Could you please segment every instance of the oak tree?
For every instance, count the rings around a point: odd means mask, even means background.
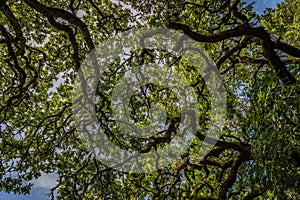
[[[299,93],[300,61],[299,36],[300,2],[287,0],[277,5],[276,9],[267,9],[264,14],[257,14],[251,5],[239,0],[178,0],[174,1],[154,0],[126,0],[122,1],[96,0],[62,0],[58,1],[32,0],[0,0],[0,91],[0,153],[1,157],[0,172],[0,189],[9,192],[24,194],[30,193],[30,181],[44,173],[55,173],[59,176],[55,188],[49,188],[49,196],[53,199],[56,190],[58,194],[57,199],[247,199],[299,199],[300,164],[299,159],[299,113],[300,106]],[[83,143],[76,128],[72,111],[73,84],[84,59],[95,47],[110,37],[127,30],[143,27],[165,27],[185,34],[202,46],[214,62],[220,72],[227,94],[227,109],[225,123],[220,136],[213,149],[205,157],[198,154],[209,126],[211,111],[209,93],[204,80],[194,67],[181,58],[164,51],[141,49],[131,53],[127,60],[117,60],[107,67],[107,76],[97,86],[96,96],[100,99],[95,105],[98,120],[110,139],[124,149],[131,148],[143,152],[153,151],[171,141],[177,131],[180,120],[176,106],[176,96],[167,88],[153,84],[146,84],[131,97],[131,118],[141,124],[148,124],[150,105],[160,98],[164,107],[169,107],[167,121],[169,128],[161,133],[147,139],[128,136],[116,127],[116,121],[111,120],[112,111],[110,99],[115,85],[126,70],[125,65],[135,66],[152,63],[164,62],[173,66],[183,74],[197,92],[199,110],[199,126],[196,131],[196,140],[191,143],[189,150],[175,162],[162,169],[147,173],[122,172],[107,166],[94,156]]]

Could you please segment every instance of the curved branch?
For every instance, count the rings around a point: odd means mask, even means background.
[[[169,27],[174,29],[183,31],[186,35],[199,42],[214,43],[227,39],[234,37],[248,36],[249,37],[261,39],[260,40],[263,49],[263,53],[268,61],[274,68],[277,74],[283,82],[283,83],[288,85],[296,83],[296,80],[290,73],[286,68],[284,64],[276,53],[274,49],[276,45],[270,38],[270,34],[265,31],[263,27],[257,27],[253,28],[246,24],[243,24],[232,29],[224,31],[214,35],[209,36],[198,33],[192,30],[186,25],[179,23],[170,22]],[[289,45],[280,43],[279,47],[283,47],[284,46],[286,50]]]
[[[26,41],[23,35],[23,33],[21,29],[21,27],[17,19],[14,15],[12,11],[10,9],[6,4],[5,1],[1,0],[0,3],[0,7],[5,16],[6,16],[12,25],[16,34],[16,40],[19,41],[21,46],[20,47],[22,51],[23,52],[19,54],[23,55],[25,53],[25,49],[24,51]]]
[[[239,168],[243,162],[248,160],[250,158],[247,156],[243,156],[241,155],[234,159],[232,167],[230,171],[229,175],[225,181],[221,184],[219,192],[218,197],[219,200],[226,200],[227,193],[229,189],[230,188],[231,188],[237,177],[237,173]]]
[[[75,15],[69,12],[58,8],[54,8],[48,7],[42,4],[35,0],[24,0],[27,5],[40,13],[41,13],[48,18],[50,17],[52,18],[59,17],[80,28],[81,31],[84,36],[84,38],[88,45],[90,51],[94,49],[95,47],[90,35],[87,25],[79,18]]]

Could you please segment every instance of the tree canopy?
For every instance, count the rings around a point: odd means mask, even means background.
[[[30,181],[44,173],[54,173],[58,175],[57,186],[49,189],[49,198],[64,199],[241,199],[299,199],[300,177],[300,95],[300,0],[285,0],[277,5],[276,9],[266,9],[263,14],[257,14],[251,5],[239,0],[170,0],[126,0],[122,1],[98,0],[62,0],[58,1],[34,0],[0,0],[0,153],[1,157],[0,170],[0,189],[9,192],[24,194],[30,193]],[[133,94],[130,100],[130,116],[133,121],[143,126],[149,125],[151,105],[159,100],[167,110],[166,122],[168,128],[148,138],[136,138],[124,133],[117,125],[117,121],[111,118],[113,112],[111,101],[114,87],[126,71],[126,65],[133,67],[153,63],[164,63],[177,69],[190,83],[197,96],[199,110],[197,121],[196,139],[192,142],[187,151],[177,160],[164,168],[145,173],[123,172],[108,166],[95,157],[83,143],[74,121],[73,108],[73,89],[75,78],[79,73],[86,56],[107,39],[125,31],[143,27],[157,27],[175,30],[189,37],[202,47],[215,64],[220,73],[227,96],[223,98],[227,108],[221,135],[212,150],[203,157],[199,152],[211,119],[211,98],[204,79],[191,64],[179,56],[173,55],[169,52],[142,48],[131,52],[127,60],[117,60],[108,65],[102,80],[97,84],[95,107],[100,126],[104,128],[108,138],[123,149],[134,149],[141,152],[150,152],[163,147],[172,140],[178,131],[181,110],[176,106],[177,98],[168,88],[158,84],[146,84]]]

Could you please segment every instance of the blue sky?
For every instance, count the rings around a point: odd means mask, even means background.
[[[255,3],[253,6],[255,11],[260,14],[263,13],[264,9],[267,8],[275,8],[277,3],[284,1],[282,0],[242,0],[248,3],[256,2]]]
[[[42,174],[42,176],[41,177],[37,179],[32,181],[33,185],[34,184],[30,195],[19,195],[9,194],[2,192],[0,194],[0,200],[48,200],[50,199],[47,194],[49,194],[50,188],[54,187],[56,184],[57,176],[54,174]]]
[[[0,199],[3,200],[47,200],[51,199],[46,194],[50,193],[48,189],[35,187],[31,192],[31,194],[29,195],[24,195],[26,196],[21,195],[17,195],[4,193],[4,192],[0,194]]]
[[[26,196],[20,195],[9,194],[2,192],[0,192],[0,200],[49,200],[49,197],[45,194],[49,193],[49,188],[55,186],[56,180],[56,176],[52,174],[49,175],[45,174],[43,176],[38,179],[34,181],[33,180],[34,185],[32,189],[31,194]],[[273,8],[277,5],[275,4],[282,1],[283,0],[245,0],[247,3],[256,2],[253,6],[255,11],[259,13],[263,13],[263,10],[268,7]]]

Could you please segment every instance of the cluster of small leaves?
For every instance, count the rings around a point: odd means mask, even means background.
[[[298,95],[299,90],[299,86],[288,86],[280,85],[279,81],[271,74],[262,78],[260,88],[253,88],[253,91],[251,99],[251,109],[249,114],[249,118],[251,122],[251,127],[253,131],[253,157],[256,164],[256,172],[258,177],[267,189],[270,189],[271,193],[275,196],[283,199],[287,197],[290,193],[282,191],[295,191],[299,188],[300,174],[299,152],[300,142],[299,122],[300,112],[300,103]]]

